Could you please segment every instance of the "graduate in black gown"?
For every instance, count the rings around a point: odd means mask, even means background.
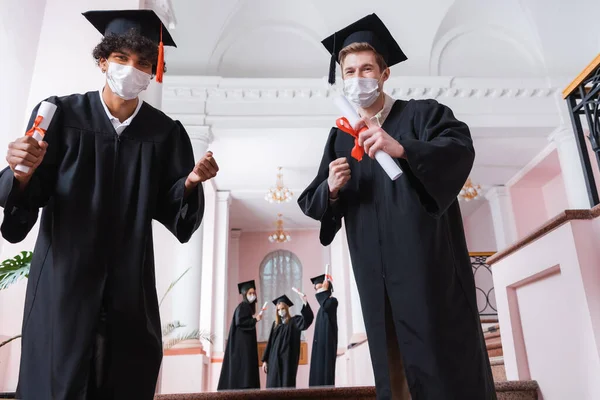
[[[242,295],[243,299],[236,309],[230,325],[230,329],[217,390],[250,389],[260,389],[256,323],[262,319],[262,315],[256,312],[256,288],[254,280],[238,284],[239,293]]]
[[[204,210],[203,182],[215,176],[219,167],[209,152],[196,165],[190,140],[182,125],[138,98],[138,94],[147,87],[155,73],[159,79],[164,71],[158,48],[162,30],[162,44],[174,46],[174,42],[156,14],[149,10],[87,12],[84,16],[105,36],[93,52],[100,70],[107,75],[103,90],[46,99],[58,108],[42,142],[25,135],[10,144],[7,159],[9,167],[0,172],[0,204],[4,209],[4,219],[0,229],[4,238],[13,244],[23,240],[35,224],[42,208],[40,225],[27,286],[22,334],[22,348],[17,398],[38,400],[125,399],[153,399],[163,352],[161,328],[155,280],[152,221],[161,222],[181,242],[186,242],[200,225]],[[30,167],[28,174],[14,170],[19,163]],[[34,124],[39,105],[33,110],[29,128]]]
[[[266,388],[296,388],[296,378],[300,356],[301,336],[301,332],[309,328],[313,321],[314,315],[307,301],[306,296],[302,297],[303,305],[301,311],[301,315],[291,316],[289,309],[294,305],[286,295],[283,295],[273,301],[277,308],[276,320],[273,324],[265,351],[262,359],[263,363],[263,370],[267,375]]]
[[[383,92],[383,85],[390,75],[389,67],[403,61],[406,57],[381,20],[373,13],[323,40],[323,44],[332,55],[330,82],[335,82],[335,61],[341,65],[345,94],[363,119],[354,129],[368,126],[355,143],[354,136],[337,128],[331,129],[316,177],[297,200],[304,213],[320,222],[320,241],[329,246],[344,220],[353,268],[359,292],[373,366],[378,399],[408,398],[410,393],[413,399],[442,400],[446,399],[485,400],[496,398],[491,370],[486,350],[476,301],[475,286],[457,196],[472,169],[475,154],[468,125],[455,118],[451,109],[435,100],[395,100]],[[403,170],[403,174],[393,182],[373,157],[378,149],[388,153]]]
[[[337,314],[338,302],[336,298],[332,297],[333,285],[324,274],[311,279],[316,291],[316,297],[320,307],[318,312],[316,318],[310,365],[309,386],[335,386],[335,375],[338,341],[338,333]]]

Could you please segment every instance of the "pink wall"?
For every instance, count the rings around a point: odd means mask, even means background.
[[[532,231],[536,229],[549,219],[546,209],[544,194],[541,187],[523,187],[513,186],[510,190],[511,198],[513,205],[514,215],[518,238],[522,238]]]
[[[468,250],[471,252],[486,252],[497,251],[493,222],[489,202],[483,200],[478,209],[463,219],[463,221]]]
[[[542,187],[542,192],[546,208],[546,215],[551,218],[559,214],[569,208],[568,201],[565,190],[564,181],[562,174],[559,174]]]
[[[555,150],[550,153],[518,181],[510,187],[510,191],[518,239],[522,238],[564,210],[569,208],[564,183],[557,151]]]
[[[237,283],[254,279],[258,287],[258,302],[260,307],[264,301],[269,301],[268,312],[274,313],[274,306],[269,302],[273,299],[263,299],[260,292],[260,284],[259,271],[260,265],[266,255],[274,250],[287,250],[293,252],[299,259],[302,265],[303,273],[303,287],[308,297],[308,301],[315,315],[318,310],[318,304],[314,296],[314,291],[308,290],[312,287],[309,278],[323,273],[323,264],[325,248],[319,243],[318,230],[308,230],[304,231],[291,231],[292,241],[285,244],[272,244],[266,239],[267,232],[242,232],[239,242],[239,269],[236,274],[238,278],[234,281],[229,279],[227,286],[228,298],[227,334],[233,313],[242,298],[238,293]],[[297,388],[303,388],[308,387],[309,365],[301,365],[298,370],[297,381]],[[306,340],[308,344],[309,363],[312,346],[314,323],[305,333]],[[265,374],[261,372],[261,386],[265,388]],[[300,299],[290,299],[296,303]],[[234,257],[230,252],[229,256]]]
[[[597,245],[597,238],[600,231],[600,219],[569,222],[552,231],[493,265],[495,287],[506,372],[508,380],[537,380],[544,400],[583,399],[600,399],[600,382],[597,378],[600,373],[600,292],[600,249]]]

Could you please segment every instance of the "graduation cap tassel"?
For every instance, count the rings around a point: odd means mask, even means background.
[[[334,33],[333,40],[333,50],[331,56],[330,62],[329,73],[328,81],[330,85],[334,85],[335,83],[336,71],[336,56],[335,39],[335,35]]]
[[[157,63],[156,80],[159,84],[163,82],[164,68],[164,47],[162,37],[162,25],[161,23],[160,34],[160,40],[158,48],[158,59]]]

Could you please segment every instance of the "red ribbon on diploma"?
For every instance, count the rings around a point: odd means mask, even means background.
[[[331,282],[333,282],[333,280],[331,276],[332,275],[327,274],[326,273],[325,278]]]
[[[39,115],[35,118],[32,128],[27,131],[26,134],[28,136],[33,136],[37,131],[40,135],[40,136],[44,137],[46,130],[43,129],[39,127],[43,119],[43,116]]]
[[[336,120],[336,127],[344,132],[349,134],[355,138],[354,142],[355,144],[351,152],[352,157],[359,161],[361,161],[363,157],[364,153],[364,149],[358,143],[358,138],[360,133],[368,129],[367,126],[362,127],[358,132],[351,126],[349,122],[345,117],[341,117]]]

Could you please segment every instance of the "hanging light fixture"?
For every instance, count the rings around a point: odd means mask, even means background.
[[[291,241],[291,237],[288,233],[284,231],[283,226],[282,214],[278,214],[278,217],[276,221],[276,231],[272,233],[268,236],[268,240],[272,243],[283,243]]]
[[[278,172],[276,182],[276,187],[269,189],[265,196],[265,200],[271,203],[278,203],[287,202],[291,201],[293,197],[293,193],[286,187],[284,187],[283,180],[283,174],[281,173],[282,167],[278,167]]]
[[[466,182],[460,191],[458,196],[466,201],[476,200],[480,199],[480,193],[481,189],[480,185],[473,185],[471,179],[472,178],[468,178]]]

